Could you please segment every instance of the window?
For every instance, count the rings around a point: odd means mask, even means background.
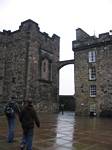
[[[14,76],[12,79],[12,83],[16,83],[16,78]]]
[[[90,88],[90,97],[96,97],[96,85],[91,85]]]
[[[96,80],[96,68],[95,67],[91,67],[90,69],[89,67],[89,80]]]
[[[51,60],[50,60],[46,58],[45,57],[42,61],[41,70],[41,79],[48,81],[48,80],[52,81],[52,64]]]
[[[44,62],[43,65],[43,72],[46,72],[46,62]]]
[[[41,78],[44,80],[48,80],[49,72],[49,68],[48,67],[49,63],[48,62],[48,58],[47,60],[46,58],[42,60],[41,73]]]
[[[95,51],[91,51],[88,53],[89,61],[90,62],[96,62],[96,52]]]
[[[94,103],[92,104],[90,104],[90,112],[96,112],[96,104]]]
[[[49,65],[49,77],[52,82],[52,62],[50,60]]]

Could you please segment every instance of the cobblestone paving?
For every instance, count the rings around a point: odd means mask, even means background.
[[[41,125],[40,129],[35,128],[33,143],[33,150],[112,150],[112,119],[107,119],[87,118],[83,118],[75,117],[74,113],[68,112],[69,113],[64,113],[64,115],[60,114],[39,114],[40,122],[41,120]],[[7,130],[7,124],[6,119],[4,116],[0,117],[0,150],[19,150],[19,144],[21,139],[22,133],[21,127],[19,121],[17,120],[15,132],[15,140],[13,144],[8,144],[6,140]]]

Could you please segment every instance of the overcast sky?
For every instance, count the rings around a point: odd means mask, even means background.
[[[60,60],[74,59],[73,58],[72,45],[72,41],[75,40],[75,30],[80,27],[81,28],[91,35],[94,35],[94,33],[97,35],[101,33],[107,32],[112,29],[112,0],[0,0],[0,32],[4,29],[13,31],[18,29],[21,22],[25,21],[27,19],[31,19],[39,24],[39,25],[41,32],[47,32],[51,37],[54,33],[61,37],[60,44]],[[63,95],[69,95],[74,94],[74,69],[73,65],[67,65],[60,70],[60,94]]]

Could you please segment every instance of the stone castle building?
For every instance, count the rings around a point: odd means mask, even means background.
[[[112,112],[112,37],[111,32],[109,33],[100,34],[98,38],[97,37],[88,35],[86,32],[79,28],[76,31],[76,40],[72,42],[73,49],[74,53],[75,65],[75,88],[76,108],[76,112],[77,114],[81,114],[88,115],[92,113],[97,114],[98,116],[104,112]]]
[[[57,72],[58,67],[56,64],[59,60],[60,37],[54,34],[51,38],[47,33],[41,33],[38,24],[33,21],[29,19],[21,23],[21,24],[18,30],[13,32],[3,30],[3,32],[0,32],[0,101],[3,102],[7,101],[10,97],[15,96],[18,101],[22,101],[28,96],[32,98],[33,102],[37,104],[38,109],[41,111],[55,111],[57,108],[58,101],[59,87],[59,75]]]

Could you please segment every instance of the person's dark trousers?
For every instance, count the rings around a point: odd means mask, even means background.
[[[13,142],[14,138],[14,134],[15,126],[15,117],[11,117],[13,118],[8,118],[8,141],[9,143]]]
[[[27,129],[23,130],[23,135],[22,140],[20,145],[21,149],[22,150],[26,147],[26,150],[32,150],[32,146],[33,136],[33,128],[29,129],[25,130]]]
[[[62,116],[64,113],[64,111],[62,107]]]

